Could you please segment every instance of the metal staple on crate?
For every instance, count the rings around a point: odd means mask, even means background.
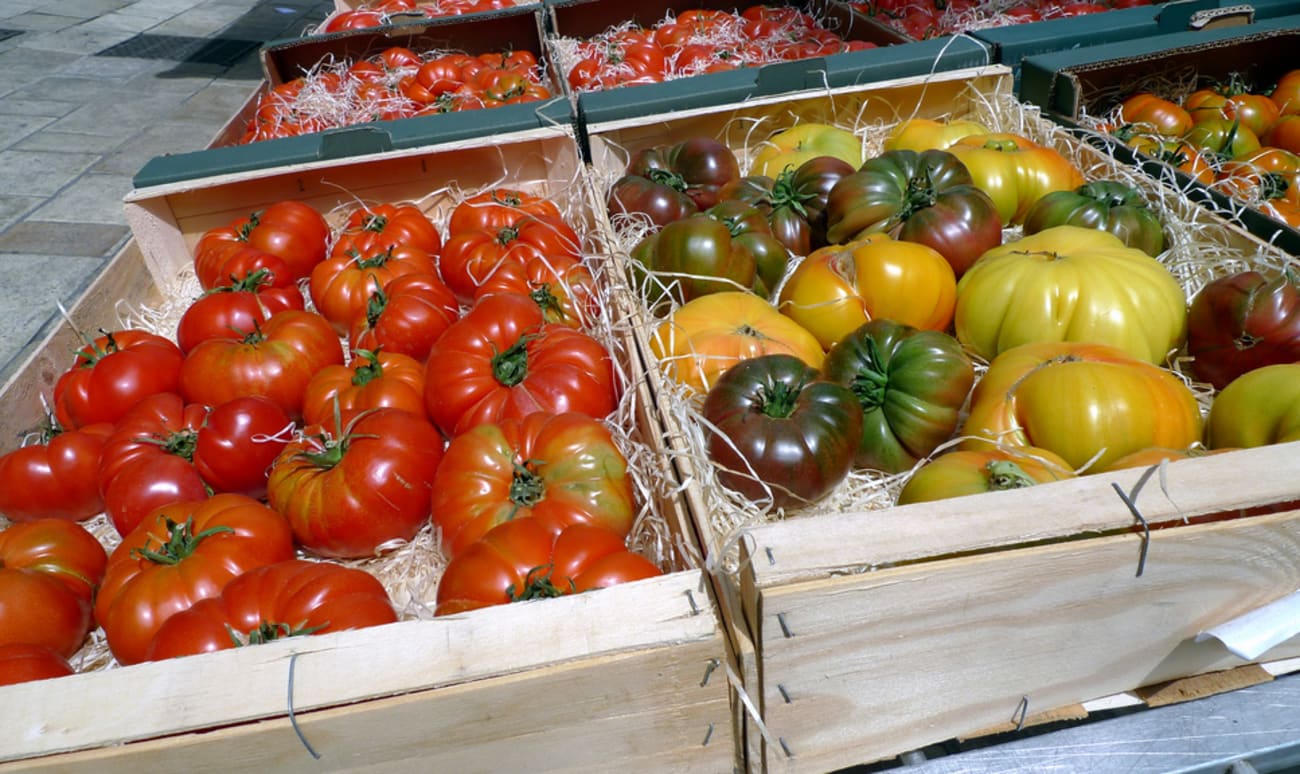
[[[287,713],[291,725],[300,742],[314,759],[318,760],[322,757],[312,746],[306,738],[297,721],[293,705],[295,666],[299,653],[295,652],[290,657],[287,684]]]
[[[1028,710],[1029,701],[1027,695],[1023,695],[1015,711],[1012,716],[1012,721],[1015,725],[1015,730],[1018,732],[1022,730],[1026,721]]]
[[[700,684],[700,687],[705,687],[709,681],[712,674],[721,664],[720,659],[716,658],[712,658],[707,663],[704,675]]]
[[[1136,570],[1135,577],[1139,577],[1143,575],[1150,545],[1150,527],[1148,522],[1136,505],[1136,500],[1142,489],[1157,470],[1162,470],[1161,465],[1154,465],[1147,468],[1138,479],[1129,493],[1125,493],[1118,483],[1112,482],[1112,487],[1133,516],[1139,523],[1143,529],[1138,565]]]

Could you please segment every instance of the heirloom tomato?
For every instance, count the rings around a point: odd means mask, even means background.
[[[658,567],[646,558],[629,551],[622,536],[596,525],[579,523],[557,532],[534,519],[520,518],[501,523],[451,559],[438,584],[435,616],[450,615],[490,606],[577,593],[660,575]]]
[[[602,419],[616,408],[620,390],[609,351],[597,340],[579,329],[545,322],[544,312],[530,297],[516,294],[498,294],[481,297],[465,316],[452,325],[435,344],[426,363],[425,399],[429,417],[450,438],[480,423],[522,417],[535,411],[574,411]]]
[[[330,229],[324,217],[309,205],[292,199],[276,202],[243,218],[236,219],[224,226],[212,229],[203,234],[195,248],[196,271],[204,288],[213,286],[204,281],[220,284],[227,276],[223,266],[233,253],[248,245],[283,259],[294,279],[307,277],[315,265],[325,258]]]
[[[448,221],[448,234],[473,230],[497,231],[501,229],[515,226],[531,216],[560,221],[565,220],[557,205],[549,199],[522,190],[500,187],[491,189],[469,196],[454,207]]]
[[[291,439],[295,426],[283,408],[268,398],[253,395],[234,398],[211,409],[198,433],[194,448],[193,463],[205,483],[216,492],[232,492],[258,499],[265,497],[269,466]]]
[[[1292,69],[1282,75],[1274,86],[1269,95],[1278,107],[1282,116],[1300,114],[1300,69]]]
[[[722,201],[735,199],[757,206],[765,213],[772,235],[794,254],[802,256],[826,244],[826,205],[830,190],[842,178],[854,172],[855,168],[847,162],[831,156],[817,156],[794,168],[783,169],[775,178],[759,175],[745,176],[723,187],[720,193]]]
[[[0,646],[18,643],[43,646],[51,649],[64,658],[70,657],[80,649],[91,626],[90,603],[77,597],[56,580],[41,572],[0,566]]]
[[[1244,157],[1261,149],[1261,143],[1256,134],[1238,121],[1224,118],[1217,118],[1199,121],[1183,138],[1186,143],[1219,160],[1228,160]]]
[[[50,518],[83,521],[103,511],[104,505],[97,478],[102,449],[113,428],[110,423],[97,423],[77,429],[63,429],[52,416],[38,430],[26,436],[29,443],[0,457],[0,513],[15,523]]]
[[[886,319],[921,329],[945,330],[952,319],[956,298],[956,281],[950,264],[936,251],[922,244],[893,240],[882,234],[840,245],[831,245],[815,251],[799,264],[782,288],[778,306],[781,311],[817,337],[823,348],[827,349],[870,320]]]
[[[151,640],[145,656],[146,660],[158,660],[259,644],[289,637],[331,633],[397,622],[397,616],[385,588],[376,577],[364,570],[333,563],[292,559],[251,569],[226,584],[219,595],[203,599],[167,618]]]
[[[1035,446],[1055,452],[1073,469],[1104,468],[1114,460],[1149,446],[1184,447],[1201,438],[1202,418],[1195,394],[1173,373],[1105,344],[1070,342],[1041,342],[1020,345],[997,355],[973,391],[962,435],[968,437],[961,448],[978,449],[992,445]]]
[[[763,142],[751,163],[751,173],[775,178],[786,168],[794,169],[817,156],[831,156],[842,160],[855,168],[860,166],[864,160],[862,139],[849,130],[823,123],[802,123],[778,132]]]
[[[939,252],[950,263],[958,278],[984,252],[1000,244],[1002,240],[1001,222],[995,202],[974,183],[964,164],[948,151],[938,150],[916,151],[889,151],[866,161],[857,172],[840,180],[831,191],[827,204],[828,240],[833,244],[840,244],[878,232],[884,232],[897,239],[923,244]]]
[[[673,144],[659,145],[641,149],[633,153],[623,176],[614,182],[607,199],[607,207],[611,217],[626,213],[637,213],[647,217],[656,226],[661,226],[699,210],[706,209],[717,203],[722,187],[740,177],[739,166],[734,152],[726,145],[711,137],[699,136]]]
[[[1293,202],[1286,199],[1270,199],[1259,205],[1260,210],[1269,217],[1288,225],[1293,229],[1300,230],[1300,202]]]
[[[536,412],[527,416],[480,424],[453,438],[433,482],[432,509],[433,523],[441,530],[441,546],[453,558],[499,523],[526,518],[545,525],[553,533],[575,523],[595,523],[626,537],[637,513],[632,482],[626,460],[607,427],[597,419],[571,412]]]
[[[1138,151],[1170,166],[1195,181],[1207,185],[1215,181],[1218,159],[1210,153],[1181,140],[1152,140],[1148,138],[1135,138],[1129,143]]]
[[[288,309],[305,309],[305,302],[298,285],[285,274],[285,285],[275,286],[269,269],[258,269],[228,284],[212,287],[190,305],[179,320],[177,331],[177,343],[185,354],[206,339],[244,336],[276,312]]]
[[[991,130],[980,123],[968,120],[940,120],[924,118],[914,118],[900,122],[890,132],[883,145],[885,151],[905,149],[919,152],[932,149],[946,149],[964,137],[971,135],[987,135]]]
[[[1163,447],[1149,447],[1124,456],[1112,462],[1103,470],[1097,472],[1113,471],[1130,468],[1155,466],[1167,462],[1171,463],[1176,461],[1229,452],[1236,448],[1208,449],[1196,443],[1192,446],[1174,449]]]
[[[1191,373],[1219,390],[1246,372],[1268,365],[1300,361],[1300,276],[1290,270],[1271,278],[1252,270],[1244,270],[1210,281],[1193,298],[1189,309],[1187,344]]]
[[[989,250],[958,283],[954,324],[958,339],[980,356],[990,360],[1000,353],[1029,342],[1085,342],[1112,345],[1134,357],[1153,363],[1163,363],[1168,353],[1182,344],[1187,329],[1186,298],[1180,285],[1163,265],[1141,250],[1126,246],[1119,238],[1108,232],[1063,224]]]
[[[1025,137],[1008,132],[965,136],[946,148],[966,166],[975,185],[988,193],[994,202],[1004,225],[1022,223],[1030,207],[1045,195],[1054,191],[1071,191],[1084,184],[1084,177],[1077,167],[1053,148],[1042,146]]]
[[[1295,154],[1300,154],[1300,112],[1284,116],[1277,121],[1263,139],[1266,145],[1283,149]]]
[[[305,391],[303,413],[304,423],[331,426],[345,426],[362,412],[381,407],[399,408],[420,416],[425,416],[424,394],[425,388],[424,364],[408,355],[363,350],[354,352],[351,361],[346,365],[337,364],[324,367],[313,376]]]
[[[273,464],[268,479],[268,503],[286,517],[299,544],[319,556],[341,558],[369,557],[387,549],[392,542],[410,540],[429,519],[431,486],[446,443],[425,417],[395,408],[379,408],[363,414],[341,429],[331,432],[319,426],[308,427],[301,438],[286,447]]]
[[[74,674],[74,669],[66,658],[48,646],[24,643],[0,644],[0,686],[54,678]]]
[[[719,484],[759,503],[770,503],[773,509],[791,509],[814,502],[829,493],[850,472],[862,433],[863,412],[854,393],[849,388],[823,378],[819,372],[794,355],[774,354],[745,359],[721,374],[705,396],[702,412],[708,428],[706,447],[710,460],[716,465]]]
[[[824,359],[823,349],[814,335],[764,300],[748,292],[730,291],[700,297],[678,308],[654,333],[650,342],[651,351],[659,361],[668,377],[695,391],[706,391],[718,376],[739,361],[765,354],[785,353],[796,356],[815,369],[819,369]]]
[[[1140,191],[1121,182],[1108,180],[1089,181],[1073,191],[1056,191],[1046,194],[1030,208],[1023,221],[1023,234],[1033,234],[1058,225],[1074,225],[1108,232],[1120,238],[1127,246],[1136,248],[1154,257],[1164,250],[1165,242],[1162,222],[1158,214],[1148,204]]]
[[[435,225],[418,207],[410,204],[383,203],[359,208],[350,213],[330,251],[331,255],[352,255],[372,256],[383,253],[398,246],[414,247],[432,256],[437,256],[442,247],[442,237]]]
[[[570,88],[576,92],[609,88],[622,85],[660,82],[664,79],[667,66],[664,49],[652,39],[650,31],[631,31],[620,36],[580,43],[576,53],[579,58],[566,75]]]
[[[546,257],[534,256],[521,261],[505,261],[496,268],[475,291],[474,301],[489,294],[508,293],[527,295],[542,309],[546,322],[580,328],[598,318],[601,308],[600,295],[595,278],[586,265],[576,258],[556,255]]]
[[[1174,138],[1182,137],[1193,126],[1193,117],[1181,105],[1148,92],[1141,92],[1128,97],[1120,106],[1119,119],[1126,125],[1132,125],[1165,137]]]
[[[293,536],[285,519],[269,507],[243,495],[223,493],[203,501],[174,503],[151,512],[113,551],[95,603],[95,616],[105,633],[110,648],[121,665],[143,662],[151,639],[168,617],[188,608],[201,599],[218,595],[227,583],[246,571],[294,557]]]
[[[210,491],[193,462],[197,436],[207,417],[207,406],[193,403],[188,404],[176,393],[161,393],[142,400],[118,422],[103,447],[98,475],[100,489],[104,496],[105,510],[119,534],[126,535],[155,508],[179,501],[205,499]]]
[[[562,220],[539,217],[527,217],[510,226],[495,230],[484,229],[455,232],[450,235],[438,264],[438,270],[443,280],[461,302],[471,301],[478,289],[502,264],[509,262],[524,263],[539,260],[581,260],[581,241],[572,227]]]
[[[926,462],[909,477],[899,494],[897,505],[933,501],[988,492],[1022,488],[1077,477],[1067,462],[1053,452],[1036,447],[1020,447],[1016,449],[994,448],[949,451]]]
[[[372,293],[397,277],[414,274],[436,274],[439,269],[434,255],[414,246],[397,245],[372,253],[336,253],[316,265],[310,275],[309,291],[316,311],[328,321],[339,335],[345,335],[356,321],[365,317]]]
[[[1247,372],[1232,381],[1215,396],[1211,404],[1205,434],[1206,445],[1213,449],[1226,448],[1248,448],[1300,440],[1300,362],[1264,366]]]
[[[122,330],[104,334],[79,351],[72,367],[56,380],[53,393],[56,420],[65,428],[76,428],[101,422],[114,423],[140,400],[152,394],[179,390],[181,365],[185,357],[177,345],[164,337],[141,330]]]
[[[90,604],[104,576],[107,560],[105,550],[98,540],[79,524],[61,519],[40,519],[35,521],[13,524],[0,531],[0,570],[25,571],[39,574],[48,578],[86,604]]]
[[[205,340],[187,355],[181,368],[180,391],[188,400],[212,406],[246,395],[260,395],[272,399],[293,418],[301,417],[303,396],[308,382],[315,373],[326,366],[345,362],[342,343],[329,321],[312,311],[286,310],[277,313],[242,338],[222,338]]]
[[[826,356],[824,377],[849,388],[859,400],[863,419],[854,462],[855,466],[895,473],[907,470],[953,435],[974,380],[974,366],[955,338],[939,330],[922,330],[889,320],[879,319],[867,323],[837,342]]]
[[[670,296],[679,303],[722,291],[751,290],[760,283],[755,255],[733,238],[728,225],[703,213],[697,213],[668,224],[643,238],[630,252],[635,261],[636,285],[653,307]]]
[[[351,350],[375,350],[381,348],[388,352],[405,354],[423,362],[437,339],[460,315],[459,301],[437,274],[414,274],[396,277],[370,294],[364,318],[354,320],[348,339]]]

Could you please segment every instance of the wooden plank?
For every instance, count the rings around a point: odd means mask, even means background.
[[[1300,586],[1300,510],[1285,513],[1153,532],[1145,574],[1135,577],[1140,537],[1128,534],[931,562],[768,589],[763,592],[758,630],[765,721],[772,736],[791,752],[767,748],[765,764],[771,771],[821,771],[884,758],[1026,715],[1182,676],[1231,668],[1243,664],[1215,641],[1192,642],[1199,631],[1267,603]],[[1300,638],[1294,638],[1265,655],[1272,660],[1300,655]]]
[[[1149,707],[1156,707],[1170,705],[1271,681],[1274,677],[1259,664],[1248,664],[1233,669],[1177,679],[1146,687],[1138,688],[1135,692]]]

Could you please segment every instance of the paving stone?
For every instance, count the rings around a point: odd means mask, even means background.
[[[114,90],[95,102],[81,106],[49,126],[57,131],[89,134],[106,137],[115,137],[124,140],[162,119],[168,118],[179,106],[181,101],[167,95],[142,94],[125,91]]]
[[[157,73],[168,69],[171,63],[163,60],[156,60],[120,57],[88,56],[79,58],[76,62],[61,69],[58,74],[73,77],[87,77],[118,82],[122,82],[146,73]]]
[[[0,235],[0,254],[22,254],[31,253],[75,257],[102,258],[106,255],[111,254],[128,234],[130,230],[123,226],[87,223],[49,222],[29,219],[14,225]]]
[[[0,6],[0,20],[6,20],[12,17],[22,15],[36,10],[49,11],[52,4],[44,0],[7,0],[4,4]]]
[[[82,22],[83,19],[63,14],[40,11],[35,11],[8,17],[3,19],[3,27],[10,29],[18,29],[45,32],[61,30]]]
[[[205,148],[211,139],[212,131],[208,122],[193,120],[177,119],[157,124],[147,129],[124,144],[112,154],[105,157],[91,168],[91,172],[127,175],[133,178],[148,161],[159,155],[197,150]]]
[[[10,193],[52,196],[74,180],[83,172],[100,159],[99,154],[77,153],[71,148],[65,151],[0,151],[0,165],[17,185],[11,185]]]
[[[4,95],[5,104],[10,100],[46,100],[65,102],[75,107],[97,99],[103,96],[106,85],[102,78],[80,77],[69,77],[60,75],[42,78]]]
[[[45,197],[0,195],[0,232],[17,222],[45,201]]]
[[[43,98],[25,99],[9,94],[0,103],[0,114],[7,114],[25,116],[58,118],[66,115],[77,107],[77,103]]]
[[[65,152],[69,150],[101,155],[108,154],[122,144],[122,139],[84,134],[43,130],[32,133],[12,146],[11,150]]]
[[[0,254],[0,297],[22,297],[21,304],[0,304],[0,328],[15,335],[0,337],[0,379],[7,379],[36,347],[59,318],[58,303],[68,307],[79,297],[105,263],[102,258],[80,258],[34,254]]]
[[[213,82],[189,98],[181,109],[184,115],[204,122],[211,128],[208,135],[213,135],[244,107],[259,89],[258,85],[245,82],[231,82],[223,78]]]
[[[56,119],[46,116],[33,116],[0,114],[0,149],[6,149],[33,133],[49,125]]]
[[[4,85],[3,91],[7,92],[24,87],[47,76],[60,73],[64,68],[78,63],[84,57],[73,54],[32,48],[24,45],[0,53],[0,70],[4,75],[3,81]]]
[[[31,219],[75,223],[87,223],[117,225],[125,225],[122,200],[132,187],[130,175],[104,174],[87,173],[61,191],[33,213]]]

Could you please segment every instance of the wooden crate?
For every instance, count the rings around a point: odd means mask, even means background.
[[[647,343],[661,318],[638,310],[642,349],[673,454],[718,592],[740,672],[747,763],[753,770],[822,771],[885,759],[934,743],[1016,725],[1076,705],[1136,688],[1243,664],[1216,641],[1194,642],[1198,632],[1300,589],[1300,443],[1233,452],[1147,470],[1118,472],[1009,492],[894,508],[892,503],[904,476],[883,477],[871,498],[845,500],[844,489],[857,493],[878,474],[861,473],[821,504],[777,519],[721,490],[707,459],[697,409],[662,373]],[[598,204],[632,151],[701,134],[723,138],[738,152],[743,173],[758,141],[797,122],[816,121],[854,128],[874,154],[891,126],[907,116],[973,118],[996,130],[1025,133],[1075,158],[1090,179],[1106,176],[1143,187],[1171,226],[1172,248],[1162,258],[1190,294],[1228,266],[1297,266],[1297,261],[1065,132],[1010,95],[1011,70],[998,66],[762,100],[590,126],[592,198]],[[1293,638],[1260,657],[1270,661],[1300,654],[1300,639]],[[1151,530],[1142,529],[1114,486],[1128,493]],[[623,256],[632,244],[609,226]]]
[[[631,457],[645,509],[633,538],[662,543],[654,552],[671,570],[663,576],[581,595],[491,608],[443,618],[409,614],[432,595],[406,600],[404,620],[395,624],[129,667],[112,666],[63,678],[0,688],[0,770],[119,771],[266,769],[279,771],[397,767],[427,771],[607,771],[612,765],[637,771],[729,771],[737,764],[726,641],[707,580],[695,565],[699,554],[682,505],[662,483],[671,479],[662,452]],[[69,322],[56,329],[0,393],[0,428],[9,440],[43,416],[42,404],[80,342],[73,329],[116,328],[144,308],[163,309],[194,291],[189,251],[204,230],[282,198],[298,198],[338,218],[355,201],[418,201],[432,214],[442,212],[459,195],[501,184],[551,195],[581,234],[592,231],[573,132],[559,128],[436,148],[214,178],[131,192],[125,207],[135,236],[68,313]],[[626,396],[614,420],[632,445],[661,442],[656,431],[644,439],[649,398],[638,360],[615,323],[599,331],[627,378]],[[588,249],[599,277],[600,241],[591,241]]]

